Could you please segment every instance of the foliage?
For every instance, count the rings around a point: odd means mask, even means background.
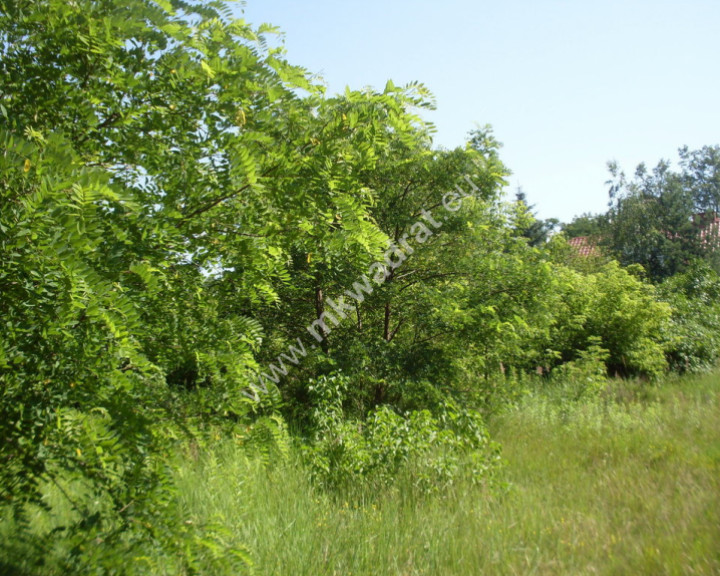
[[[672,315],[664,331],[663,345],[670,367],[679,372],[695,372],[713,367],[720,356],[720,279],[717,273],[705,263],[699,262],[682,274],[677,275],[665,281],[659,288],[660,297],[672,306]]]
[[[577,359],[568,362],[560,366],[557,371],[553,372],[553,378],[556,383],[560,383],[569,389],[573,400],[596,396],[604,390],[608,384],[606,363],[610,356],[609,351],[604,349],[599,344],[602,340],[598,337],[590,337],[590,344],[587,349],[580,352]]]
[[[312,383],[310,389],[318,398],[313,415],[313,434],[305,450],[306,459],[314,476],[322,486],[336,490],[364,486],[374,490],[388,486],[401,473],[409,474],[415,486],[422,490],[438,490],[454,482],[461,475],[466,475],[474,481],[486,479],[493,471],[499,459],[498,447],[490,441],[484,422],[476,412],[448,404],[435,417],[427,410],[415,411],[399,414],[386,406],[379,407],[370,413],[365,420],[349,419],[343,414],[342,399],[346,391],[346,380],[337,374],[329,377],[322,377]]]
[[[694,201],[695,210],[700,213],[720,213],[720,146],[714,146],[704,146],[698,150],[691,150],[686,146],[679,149],[680,164],[682,168],[682,175],[686,186],[691,190]]]
[[[558,280],[559,298],[549,343],[555,357],[563,361],[574,360],[580,352],[596,344],[608,351],[607,366],[611,374],[641,374],[656,376],[662,373],[666,367],[660,340],[661,331],[670,314],[670,307],[657,301],[655,287],[633,275],[639,271],[622,269],[616,262],[610,262],[598,272],[586,275],[567,269],[555,268]]]
[[[710,168],[699,168],[701,152],[691,153],[686,149],[681,152],[683,171],[673,172],[668,161],[662,161],[650,172],[643,163],[637,167],[633,179],[629,180],[615,163],[608,164],[613,179],[609,182],[611,207],[607,215],[609,223],[604,232],[604,241],[623,265],[637,263],[643,266],[654,281],[659,281],[684,270],[690,261],[703,257],[710,257],[715,246],[712,236],[705,238],[703,230],[707,224],[705,216],[712,216],[712,212],[707,212],[710,190],[702,181],[702,173]]]
[[[520,233],[527,239],[530,246],[541,246],[547,242],[550,238],[555,229],[559,224],[558,219],[539,220],[533,212],[534,207],[528,204],[526,194],[519,187],[515,196],[519,211],[523,218],[519,220],[517,228]]]
[[[584,237],[589,237],[600,238],[603,234],[608,223],[606,215],[602,214],[598,215],[587,213],[576,217],[570,222],[562,225],[562,232],[569,238]]]
[[[516,407],[489,421],[490,434],[502,443],[504,465],[496,474],[504,489],[496,491],[461,478],[441,494],[429,494],[414,489],[411,478],[401,477],[390,487],[368,494],[351,493],[346,497],[318,489],[309,479],[306,468],[294,462],[270,472],[246,460],[242,450],[231,442],[217,443],[200,459],[184,458],[177,472],[186,518],[198,523],[211,521],[228,527],[252,552],[258,574],[300,576],[430,574],[444,575],[549,573],[554,575],[605,574],[681,574],[714,574],[719,571],[720,473],[718,458],[720,381],[715,373],[702,377],[668,378],[651,387],[640,381],[613,380],[607,394],[560,405],[550,387],[538,388]]]
[[[147,271],[141,262],[133,263],[121,220],[131,225],[135,217],[132,201],[110,188],[107,175],[95,168],[86,168],[68,150],[62,137],[39,138],[39,144],[0,131],[4,144],[2,194],[3,209],[0,219],[2,262],[2,309],[5,329],[0,337],[0,380],[2,384],[2,431],[3,435],[2,498],[19,515],[25,500],[39,502],[38,482],[47,473],[54,479],[61,468],[86,476],[107,492],[116,511],[126,511],[133,505],[140,510],[158,481],[152,454],[162,445],[151,427],[152,416],[163,409],[159,401],[162,384],[159,372],[142,354],[134,334],[139,328],[139,313],[131,295],[146,291],[134,279]]]
[[[614,166],[609,214],[568,224],[565,235],[594,234],[620,262],[602,257],[581,265],[562,236],[549,238],[556,222],[537,220],[523,194],[512,204],[501,197],[509,172],[500,159],[500,145],[489,125],[472,131],[463,147],[436,149],[431,126],[417,112],[435,105],[423,84],[352,90],[330,97],[266,40],[275,28],[249,26],[222,1],[0,0],[0,318],[0,508],[9,528],[3,570],[21,573],[244,573],[254,569],[250,549],[214,521],[187,523],[175,489],[172,453],[229,438],[269,472],[300,442],[316,483],[331,490],[377,490],[403,478],[424,492],[491,477],[499,455],[477,410],[516,404],[544,382],[538,371],[569,382],[576,397],[596,396],[609,374],[659,376],[668,366],[682,372],[712,365],[720,351],[717,276],[694,259],[718,259],[698,229],[717,208],[717,147],[681,151],[681,172],[664,163],[629,180]]]
[[[21,542],[32,505],[45,505],[46,486],[56,486],[73,511],[65,525],[52,526],[31,544],[43,546],[51,534],[67,543],[66,570],[112,572],[125,558],[158,546],[169,554],[180,541],[187,561],[207,553],[211,541],[176,522],[164,455],[174,438],[193,427],[189,414],[245,416],[252,406],[240,395],[257,341],[258,327],[239,316],[228,320],[212,299],[201,299],[207,279],[197,268],[212,264],[221,253],[248,270],[243,277],[251,298],[272,296],[264,278],[275,274],[275,263],[264,247],[241,237],[228,238],[219,253],[200,230],[212,228],[202,216],[237,194],[222,196],[235,186],[256,185],[255,164],[243,147],[254,140],[256,158],[268,137],[256,131],[274,124],[268,106],[277,97],[295,98],[289,87],[307,86],[303,75],[263,48],[252,28],[229,20],[225,7],[217,2],[194,10],[190,5],[137,1],[121,6],[111,2],[5,2],[0,5],[1,64],[4,79],[1,97],[0,246],[3,330],[0,337],[1,431],[5,440],[0,450],[3,511],[14,515]],[[194,385],[200,382],[215,385],[210,402],[188,404],[168,388],[177,380]],[[238,133],[239,103],[247,107],[245,133]],[[42,570],[45,555],[39,552],[34,570]],[[222,207],[238,214],[239,205]]]

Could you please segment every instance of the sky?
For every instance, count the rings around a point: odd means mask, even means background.
[[[435,145],[450,148],[463,145],[468,132],[478,125],[492,124],[496,138],[504,144],[500,156],[512,172],[507,191],[512,196],[520,186],[540,217],[569,221],[578,214],[603,212],[607,206],[607,161],[616,160],[629,175],[641,161],[654,166],[660,159],[677,160],[677,148],[686,145],[693,149],[720,143],[720,1],[716,0],[571,0],[361,0],[250,0],[236,11],[251,24],[271,23],[281,28],[289,61],[323,77],[330,94],[370,86],[382,90],[389,78],[398,86],[419,80],[435,94],[438,109],[424,116],[436,125]]]

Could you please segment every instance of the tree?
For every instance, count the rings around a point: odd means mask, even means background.
[[[166,557],[189,561],[183,547],[205,546],[202,536],[181,529],[171,505],[170,484],[162,457],[174,434],[189,430],[187,417],[240,416],[256,408],[241,392],[248,384],[261,331],[244,307],[225,306],[212,276],[233,270],[234,289],[252,304],[275,299],[274,284],[285,275],[285,262],[268,237],[298,210],[302,199],[285,198],[268,184],[291,176],[309,141],[293,129],[310,111],[298,92],[317,93],[302,70],[288,65],[278,50],[268,50],[261,36],[272,28],[254,29],[232,18],[224,3],[75,1],[0,2],[0,140],[3,146],[0,186],[0,308],[5,322],[0,340],[0,428],[5,440],[0,448],[1,507],[10,507],[21,528],[27,502],[41,502],[43,483],[53,481],[62,492],[72,483],[88,487],[68,500],[76,519],[58,530],[75,543],[75,570],[84,572],[118,562],[111,555],[141,547],[158,547]],[[23,534],[41,550],[46,538]],[[228,553],[226,562],[246,563],[241,554]],[[203,392],[179,398],[180,386]],[[108,543],[105,547],[84,545],[95,538]],[[196,571],[215,572],[214,566],[194,567]]]
[[[518,206],[518,231],[527,239],[530,246],[540,246],[547,242],[554,230],[559,225],[559,221],[555,219],[539,220],[533,212],[534,207],[528,204],[526,195],[521,187],[517,189],[516,196],[516,202]]]
[[[615,163],[610,163],[609,168],[612,178],[609,182],[611,205],[608,215],[608,227],[604,242],[623,265],[641,264],[653,280],[661,280],[682,270],[693,259],[701,256],[704,251],[699,228],[694,222],[694,201],[692,193],[685,187],[682,175],[672,171],[668,162],[662,161],[652,171],[648,171],[644,164],[639,165],[632,180],[628,179]]]
[[[720,276],[706,263],[700,261],[694,263],[684,272],[666,280],[658,287],[660,298],[671,305],[672,311],[670,322],[665,326],[662,342],[670,368],[678,372],[693,372],[713,368],[720,356]]]
[[[720,146],[704,146],[701,150],[690,151],[687,146],[679,149],[680,162],[684,184],[692,193],[696,212],[717,214],[720,210]]]
[[[290,280],[280,291],[283,296],[275,311],[268,311],[273,334],[269,340],[279,343],[270,353],[276,357],[288,343],[305,334],[306,325],[324,318],[331,334],[320,324],[323,352],[328,365],[356,375],[353,404],[362,415],[378,403],[403,403],[403,392],[389,390],[400,381],[438,378],[458,352],[452,330],[459,320],[452,299],[454,292],[467,289],[467,258],[477,245],[495,204],[504,168],[495,155],[484,156],[472,147],[433,151],[428,127],[410,114],[389,122],[374,123],[373,131],[386,144],[375,143],[373,161],[352,169],[353,177],[331,193],[329,207],[311,211],[307,216],[317,220],[319,214],[329,214],[327,222],[305,226],[308,232],[297,237],[291,253]],[[403,91],[390,85],[383,94],[363,96],[376,107],[389,99],[404,110],[424,104],[424,88],[412,85]],[[305,387],[317,366],[311,358],[304,369],[288,377],[281,386],[293,405],[302,405],[308,398]],[[362,218],[341,212],[341,207],[331,204],[342,198],[340,191],[356,188],[355,198],[368,198]],[[347,102],[330,100],[335,117],[350,117]],[[367,237],[353,222],[361,223],[374,233]],[[316,178],[320,190],[328,190],[327,179]],[[360,140],[352,148],[363,149]],[[452,210],[444,209],[447,202],[452,203]],[[462,200],[458,186],[468,198]]]
[[[586,237],[593,237],[599,241],[603,236],[606,231],[607,223],[607,216],[604,214],[598,214],[596,215],[587,213],[576,217],[570,222],[562,225],[562,231],[567,238]]]
[[[556,282],[556,307],[548,347],[557,353],[557,364],[577,359],[581,351],[588,350],[595,344],[608,351],[607,367],[610,374],[659,376],[666,368],[661,339],[662,331],[670,314],[670,308],[657,300],[655,286],[637,277],[638,267],[622,268],[614,261],[606,264],[598,270],[589,274],[584,274],[559,266],[554,271]]]

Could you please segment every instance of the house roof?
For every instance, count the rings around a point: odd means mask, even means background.
[[[574,249],[577,255],[585,257],[599,255],[599,251],[597,246],[597,242],[589,237],[585,236],[580,236],[578,237],[570,238],[569,241],[570,246]]]
[[[711,249],[716,249],[720,248],[720,214],[712,212],[706,213],[698,213],[693,216],[693,221],[700,229],[700,239],[703,245],[707,246]],[[586,236],[581,236],[570,238],[568,242],[578,256],[586,257],[599,255],[598,238]]]

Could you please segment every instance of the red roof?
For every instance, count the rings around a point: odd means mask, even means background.
[[[700,238],[703,245],[707,246],[711,249],[716,249],[720,248],[720,214],[713,212],[706,212],[693,215],[693,221],[700,229]],[[570,238],[568,242],[578,256],[586,257],[599,255],[598,242],[596,238],[585,236]],[[674,235],[668,234],[669,239]]]
[[[577,255],[586,257],[599,255],[596,241],[586,236],[580,236],[580,237],[569,238],[569,244],[575,251]]]

